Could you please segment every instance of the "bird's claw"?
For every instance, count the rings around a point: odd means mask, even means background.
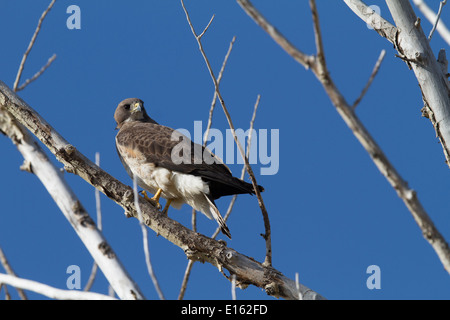
[[[141,192],[143,195],[145,199],[146,200],[152,204],[153,206],[159,210],[161,209],[161,206],[159,202],[159,199],[152,198],[148,197],[148,196],[145,190],[142,190]]]

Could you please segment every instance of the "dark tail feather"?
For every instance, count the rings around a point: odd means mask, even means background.
[[[230,175],[224,175],[220,174],[213,175],[209,172],[203,172],[199,171],[195,173],[203,178],[202,179],[208,182],[210,187],[211,196],[214,200],[224,196],[238,194],[256,194],[252,184],[237,178]],[[263,193],[264,189],[262,186],[258,186],[259,191]]]
[[[209,206],[210,212],[219,225],[223,234],[225,234],[231,241],[231,234],[225,222],[216,206],[214,202],[210,197],[205,194],[204,195],[205,197],[209,203]]]

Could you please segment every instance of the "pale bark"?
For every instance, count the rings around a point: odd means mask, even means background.
[[[56,288],[34,281],[26,279],[19,278],[15,276],[0,273],[0,282],[21,289],[35,292],[53,299],[64,300],[115,300],[115,298],[106,295],[90,292],[81,291],[75,290],[65,290]]]
[[[16,146],[24,158],[24,163],[21,168],[34,174],[38,177],[53,199],[69,222],[104,274],[110,284],[121,299],[142,299],[144,298],[138,287],[130,277],[101,232],[97,228],[95,224],[65,180],[60,170],[53,165],[39,145],[24,126],[17,122],[10,113],[5,110],[3,104],[5,96],[0,96],[2,103],[0,106],[0,130],[8,136]]]
[[[436,25],[436,29],[442,38],[442,39],[446,41],[449,46],[450,44],[450,31],[441,19],[440,18],[437,24],[436,24],[438,17],[438,16],[433,10],[429,8],[425,1],[421,0],[413,0],[413,2],[417,7],[429,21],[432,25]],[[448,13],[446,16],[449,17]],[[436,2],[432,2],[433,4]]]
[[[408,67],[414,71],[416,77],[420,87],[425,106],[423,114],[430,119],[435,129],[437,135],[442,145],[447,164],[450,166],[450,101],[449,90],[450,86],[448,80],[431,49],[428,40],[421,27],[420,20],[418,20],[408,0],[385,0],[388,6],[396,25],[395,30],[392,25],[388,26],[382,22],[383,29],[391,30],[387,33],[380,32],[380,26],[375,23],[371,24],[378,33],[393,43],[398,53],[398,57],[407,63]],[[345,3],[360,17],[367,23],[371,23],[363,13],[370,11],[367,5],[358,0],[344,0]],[[379,17],[380,21],[385,21],[383,18]],[[377,21],[377,18],[371,21]]]
[[[392,40],[392,32],[389,37],[377,32],[393,43],[398,55],[414,72],[420,87],[425,105],[422,110],[424,115],[430,119],[443,148],[447,164],[450,166],[450,105],[449,84],[443,66],[445,58],[440,57],[440,65],[436,59],[429,45],[429,41],[425,35],[409,1],[405,0],[385,0],[388,6],[396,25],[395,38]],[[415,192],[406,192],[405,197],[405,202],[422,231],[425,238],[432,246],[441,260],[445,269],[450,273],[450,252],[448,244],[432,222],[420,204],[413,200],[418,197]],[[367,6],[360,0],[343,0],[349,7],[367,23],[368,21],[359,13],[367,10]]]

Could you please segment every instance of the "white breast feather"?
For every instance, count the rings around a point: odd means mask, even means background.
[[[171,206],[178,210],[185,202],[196,210],[201,212],[211,219],[213,218],[211,211],[210,204],[204,196],[209,193],[209,187],[207,183],[203,181],[200,177],[173,171],[160,167],[155,167],[155,165],[144,160],[128,156],[122,152],[122,156],[127,163],[131,172],[129,172],[130,176],[134,173],[137,177],[137,182],[139,186],[154,194],[160,187],[163,191],[161,195],[163,198],[172,200]]]

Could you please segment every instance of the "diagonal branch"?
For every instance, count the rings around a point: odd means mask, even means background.
[[[440,4],[437,15],[436,14],[436,19],[435,21],[428,37],[429,42],[430,41],[434,32],[435,31],[438,24],[440,20],[440,18],[442,11],[444,5],[446,4],[447,0],[442,0],[444,1],[440,1]]]
[[[56,0],[52,0],[47,8],[42,14],[38,22],[38,24],[33,35],[27,48],[24,54],[19,67],[13,87],[13,91],[18,91],[24,89],[28,83],[29,83],[35,80],[36,79],[30,80],[30,81],[19,88],[18,86],[24,67],[25,63],[30,52],[33,47],[33,46],[41,28],[42,23],[49,12],[52,8]],[[41,74],[44,72],[54,59],[54,57],[52,61],[49,61],[53,58],[50,58],[48,63],[47,61],[47,67],[44,66],[42,72],[38,72],[39,75],[36,78]]]
[[[223,109],[235,141],[241,155],[244,161],[246,169],[250,177],[261,211],[263,218],[265,230],[265,234],[263,236],[266,242],[266,255],[264,263],[265,265],[270,266],[272,263],[271,232],[269,219],[267,211],[256,181],[255,176],[243,149],[237,137],[231,117],[225,104],[225,102],[220,92],[218,83],[202,45],[201,40],[201,36],[198,36],[191,21],[187,10],[184,4],[183,0],[181,0],[181,3],[191,30],[198,43],[199,49],[203,57],[213,82],[217,96]],[[209,23],[201,35],[203,35],[210,25]]]
[[[96,224],[99,231],[102,231],[102,218],[101,207],[100,194],[99,192],[96,188],[94,192],[95,196],[96,209],[97,219],[97,224]],[[91,288],[95,280],[97,274],[98,266],[94,259],[93,267],[92,265],[91,273],[85,286],[83,290],[86,291],[90,291]],[[95,158],[95,162],[97,166],[100,166],[100,153],[96,151]]]
[[[335,108],[344,121],[367,152],[380,172],[388,181],[409,210],[421,230],[424,237],[434,249],[445,269],[450,273],[450,250],[448,245],[441,233],[439,232],[420,202],[415,191],[409,188],[408,183],[403,179],[357,116],[353,109],[347,102],[335,85],[329,73],[325,64],[325,59],[322,60],[322,65],[318,66],[320,59],[314,59],[314,63],[310,65],[312,72],[321,83]],[[311,8],[313,15],[315,33],[320,31],[316,5],[314,0],[310,0]],[[251,17],[257,11],[249,1],[245,0],[237,0],[238,3],[245,3],[244,9]],[[263,18],[258,16],[255,22],[265,21],[268,25],[263,28],[265,30],[272,30],[276,29]],[[383,34],[386,36],[396,32],[396,27],[385,27]],[[344,0],[348,5],[351,4],[361,3],[361,1],[351,0]],[[281,41],[278,38],[274,40],[278,43],[289,43],[288,39]],[[289,47],[287,52],[297,51],[300,52],[297,48]],[[247,12],[248,8],[253,8],[251,12]],[[277,37],[284,37],[277,33]],[[316,39],[322,36],[316,35]]]
[[[211,105],[209,113],[208,121],[204,136],[203,146],[207,147],[206,146],[208,140],[209,134],[212,124],[213,114],[216,104],[217,98],[217,94],[215,90],[214,92],[213,99]],[[187,285],[193,265],[194,261],[189,259],[182,282],[181,288],[178,296],[178,300],[183,300],[184,296]],[[219,86],[227,63],[233,47],[236,37],[234,36],[231,41],[220,70],[217,80]],[[195,209],[192,209],[192,230],[196,232],[196,213]],[[224,220],[226,221],[227,218],[225,214]],[[215,238],[214,236],[211,238]]]
[[[258,95],[254,106],[254,109],[252,117],[250,121],[249,133],[247,141],[247,145],[246,156],[248,158],[250,154],[252,137],[252,134],[257,111],[259,106],[260,99],[260,95]],[[229,217],[236,201],[237,197],[237,195],[233,195],[228,208],[227,211],[224,216],[224,220],[226,221]],[[240,179],[243,180],[245,176],[246,169],[244,164],[242,169]],[[220,228],[216,228],[216,231],[213,233],[212,238],[214,238],[219,234],[220,230]]]
[[[367,24],[371,26],[376,32],[389,41],[394,44],[396,40],[397,28],[389,22],[382,17],[372,9],[363,2],[359,0],[343,0],[352,11]]]
[[[56,58],[56,53],[49,58],[47,62],[32,78],[28,79],[20,86],[15,90],[16,92],[20,91],[24,89],[32,82],[39,78],[51,65]]]
[[[429,39],[432,35],[435,28],[443,39],[450,45],[450,31],[441,19],[439,19],[439,12],[442,12],[443,3],[441,0],[438,15],[431,9],[428,6],[423,0],[413,0],[413,2],[417,7],[429,21],[433,26],[433,32],[430,32]]]
[[[1,247],[0,248],[0,263],[8,274],[13,276],[17,276],[16,275],[14,271],[8,261],[8,260]],[[23,290],[19,288],[16,288],[17,291],[22,300],[28,300],[27,296]]]
[[[421,91],[425,106],[425,113],[432,123],[443,148],[443,152],[448,166],[450,167],[450,108],[449,83],[447,77],[442,71],[429,44],[429,42],[422,29],[409,1],[385,0],[396,24],[394,42],[391,37],[385,37],[391,42],[393,42],[395,48],[398,52],[398,56],[407,63],[408,67],[413,70],[418,81]],[[358,11],[354,4],[358,3],[360,7],[368,7],[362,1],[356,0],[343,0],[358,15]],[[363,17],[359,16],[365,21]]]
[[[161,214],[147,201],[140,197],[139,204],[145,224],[157,233],[182,249],[189,259],[207,262],[219,268],[221,271],[225,269],[236,276],[241,286],[252,285],[262,288],[270,295],[287,299],[295,299],[298,295],[295,282],[271,266],[267,266],[230,248],[222,241],[217,241],[192,231],[166,216]],[[96,165],[65,140],[59,133],[27,104],[0,80],[0,107],[8,111],[21,123],[39,139],[64,166],[67,172],[74,173],[99,190],[122,207],[128,215],[137,218],[137,215],[132,188],[123,184]],[[322,296],[305,286],[299,285],[304,299],[323,299]]]
[[[182,284],[178,298],[179,301],[183,299],[187,284],[193,265],[194,261],[190,260],[186,268],[185,274],[183,278]],[[258,95],[257,100],[255,104],[254,111],[252,118],[250,122],[250,127],[247,145],[247,157],[249,157],[251,142],[252,131],[254,126],[254,122],[256,117],[256,113],[258,108],[260,99],[260,95]],[[224,220],[226,221],[231,213],[237,198],[237,195],[233,195],[226,213],[224,216]],[[220,227],[218,227],[211,237],[214,239],[216,238],[220,231]],[[245,173],[246,171],[244,166],[241,173],[241,179],[244,179]]]
[[[383,48],[380,54],[378,59],[374,67],[367,83],[360,95],[355,101],[352,106],[353,109],[355,109],[361,101],[367,92],[378,72],[381,66],[381,64],[385,56],[386,52]]]
[[[158,281],[155,274],[151,261],[149,248],[148,241],[148,231],[143,221],[142,213],[139,204],[139,199],[137,183],[137,177],[133,173],[133,190],[134,204],[136,208],[140,227],[142,232],[143,240],[143,245],[145,257],[145,260],[148,272],[156,290],[160,300],[165,300],[165,298]]]
[[[312,65],[315,58],[302,52],[295,48],[292,43],[281,34],[274,26],[270,24],[248,0],[237,0],[237,2],[242,8],[263,30],[267,32],[272,39],[278,44],[293,58],[307,69]]]

